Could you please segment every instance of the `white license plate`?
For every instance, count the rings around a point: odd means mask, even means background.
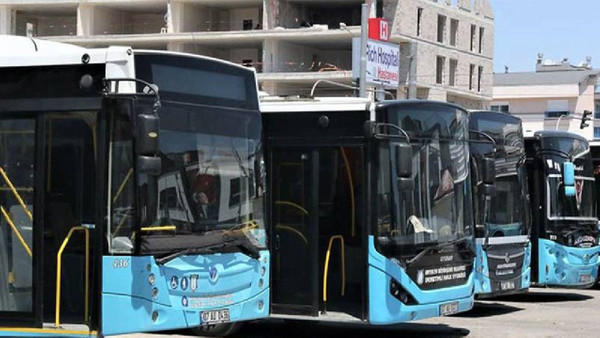
[[[591,275],[589,274],[583,274],[579,276],[579,282],[587,284],[592,283],[593,280]]]
[[[215,324],[226,323],[230,322],[230,314],[229,309],[222,309],[220,310],[202,311],[200,314],[200,319],[201,325],[206,325]]]
[[[440,313],[443,317],[444,316],[450,315],[458,313],[459,307],[459,303],[457,302],[450,302],[452,303],[448,303],[440,305]]]
[[[500,282],[500,288],[502,291],[511,290],[515,289],[515,282],[513,281],[504,281]]]

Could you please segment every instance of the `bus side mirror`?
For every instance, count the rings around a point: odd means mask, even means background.
[[[494,159],[486,157],[484,157],[482,161],[482,180],[483,184],[492,185],[494,185],[496,176],[495,163]]]
[[[410,144],[400,143],[402,144],[394,144],[395,148],[396,174],[398,178],[399,188],[401,190],[413,190],[412,167],[412,148]]]
[[[495,185],[494,186],[496,175],[495,166],[495,162],[493,158],[484,157],[481,163],[482,167],[482,185],[481,187],[483,195],[488,196],[494,196],[496,192]]]
[[[138,155],[155,155],[159,153],[159,119],[157,115],[143,114],[138,114],[136,122],[136,150]]]
[[[162,169],[162,162],[160,157],[144,156],[137,156],[137,171],[142,174],[146,174],[155,176],[160,174]]]
[[[572,197],[576,195],[575,182],[575,168],[574,163],[570,162],[563,162],[562,179],[564,188],[565,196]]]

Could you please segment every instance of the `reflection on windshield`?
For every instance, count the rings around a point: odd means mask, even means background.
[[[393,237],[397,243],[412,245],[428,245],[434,243],[442,243],[472,234],[471,201],[471,184],[469,176],[469,149],[466,140],[466,116],[460,110],[441,110],[435,111],[421,111],[399,112],[397,119],[402,121],[401,127],[409,133],[412,141],[413,159],[412,157],[414,190],[400,191],[394,187],[393,171],[390,163],[394,161],[390,153],[390,141],[382,141],[379,150],[379,219],[377,231],[379,236]],[[389,120],[395,122],[393,116]]]
[[[525,213],[521,185],[518,175],[515,172],[514,174],[503,176],[497,176],[495,184],[496,192],[492,198],[490,204],[491,208],[487,224],[489,230],[488,231],[490,237],[503,236],[512,236],[521,235],[524,229],[523,224],[525,217]]]
[[[481,163],[484,157],[494,158],[496,175],[495,182],[495,194],[491,196],[485,196],[480,188],[483,183],[480,170],[475,172],[474,181],[476,196],[475,213],[479,231],[476,237],[485,237],[516,236],[526,234],[528,223],[528,204],[526,194],[526,169],[522,161],[524,154],[524,143],[520,121],[512,117],[503,115],[484,113],[475,113],[471,119],[471,127],[475,130],[490,136],[495,140],[495,146],[488,142],[481,134],[473,135],[478,142],[472,143],[470,147],[477,164]],[[486,208],[486,199],[489,199],[487,210]]]
[[[560,175],[549,175],[547,182],[547,190],[549,195],[548,202],[549,219],[587,219],[594,220],[596,215],[594,209],[594,178],[576,176],[575,180],[576,186],[576,193],[574,197],[565,196]]]
[[[578,219],[595,220],[594,199],[595,191],[593,173],[593,167],[588,143],[584,140],[568,137],[547,137],[542,139],[543,150],[557,150],[571,156],[575,167],[575,181],[576,195],[572,197],[565,196],[563,186],[561,180],[561,172],[562,164],[568,160],[558,154],[550,153],[545,153],[545,164],[548,171],[547,182],[547,188],[548,218],[552,220],[563,219]]]
[[[178,230],[196,232],[227,228],[248,220],[253,212],[251,199],[255,197],[251,184],[254,178],[254,158],[249,155],[255,152],[257,143],[246,139],[170,131],[161,132],[161,142],[164,153],[163,162],[163,174],[158,177],[158,205],[156,220],[163,224],[178,224]]]
[[[138,174],[137,179],[139,197],[137,206],[140,216],[139,230],[143,242],[141,250],[145,252],[168,252],[196,247],[201,244],[192,236],[204,236],[203,245],[212,244],[205,241],[225,241],[229,238],[244,237],[255,247],[264,248],[266,244],[264,225],[264,166],[260,139],[261,131],[260,116],[255,112],[218,112],[196,111],[192,108],[178,109],[163,107],[160,116],[160,155],[162,162],[162,169],[159,175]],[[113,135],[112,150],[112,215],[111,226],[112,252],[132,252],[136,232],[135,205],[132,169],[132,145],[129,130],[131,122],[127,117],[114,122]],[[230,121],[224,125],[223,119]]]

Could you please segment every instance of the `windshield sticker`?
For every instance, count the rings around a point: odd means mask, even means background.
[[[195,292],[197,289],[198,285],[198,281],[199,275],[197,274],[192,274],[190,277],[190,288],[192,292]]]
[[[187,277],[182,277],[181,280],[181,290],[183,291],[187,290],[188,286],[188,281]]]
[[[466,279],[467,275],[467,265],[458,265],[456,266],[451,266],[435,268],[420,270],[418,274],[419,275],[423,274],[424,277],[422,281],[419,285],[429,286],[427,285],[432,284],[457,280],[461,280]],[[417,281],[419,281],[419,277]]]
[[[184,307],[188,307],[188,300],[186,296],[183,296],[182,299],[182,306]]]
[[[582,198],[582,194],[583,190],[584,182],[583,180],[577,180],[576,183],[575,188],[576,186],[576,196],[577,206],[578,210],[581,210]]]
[[[176,276],[172,276],[170,280],[170,285],[173,290],[177,289],[178,287],[178,277]]]

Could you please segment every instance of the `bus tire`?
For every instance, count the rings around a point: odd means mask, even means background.
[[[223,324],[219,324],[203,326],[192,328],[192,332],[198,336],[211,337],[227,337],[232,335],[238,332],[243,324],[240,323],[227,323]]]

